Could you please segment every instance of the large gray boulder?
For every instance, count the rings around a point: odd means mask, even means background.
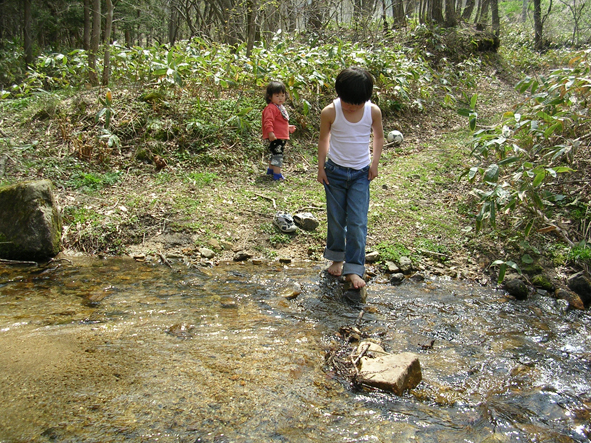
[[[60,252],[61,246],[62,225],[61,218],[52,191],[52,182],[47,180],[25,182],[0,188],[0,258],[12,260],[25,260],[42,261],[54,257]]]

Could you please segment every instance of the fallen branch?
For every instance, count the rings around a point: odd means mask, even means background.
[[[172,265],[171,264],[167,259],[162,253],[158,253],[158,255],[164,264],[165,264],[172,269]]]
[[[448,255],[440,253],[433,251],[421,249],[417,249],[417,252],[427,255],[431,255],[447,259],[449,258]]]
[[[353,366],[357,375],[359,374],[359,370],[357,368],[357,364],[360,360],[370,348],[370,344],[368,343],[367,342],[365,346],[359,354],[354,360],[352,355],[351,357],[351,361],[352,359]]]
[[[38,266],[38,263],[34,261],[22,261],[16,260],[0,259],[0,263],[3,263],[11,265],[33,265]]]
[[[264,199],[271,201],[273,205],[273,208],[276,209],[276,204],[275,199],[266,196],[261,194],[255,193],[255,195]]]

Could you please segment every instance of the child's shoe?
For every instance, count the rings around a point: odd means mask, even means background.
[[[296,232],[297,228],[294,223],[292,216],[288,213],[278,212],[274,219],[273,224],[283,232],[285,233],[289,233]]]
[[[273,175],[274,173],[272,168],[268,168],[266,174],[269,175]]]
[[[273,180],[276,181],[283,181],[287,179],[280,173],[279,174],[273,173]]]
[[[307,231],[313,231],[319,226],[319,222],[314,216],[314,215],[308,212],[302,212],[294,215],[293,218],[296,225],[300,228]]]

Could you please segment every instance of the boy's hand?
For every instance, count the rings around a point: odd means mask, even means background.
[[[319,183],[329,185],[329,182],[325,172],[324,168],[318,170],[317,180]]]
[[[368,176],[368,180],[372,180],[378,176],[378,170],[377,165],[375,166],[371,165],[369,171]]]
[[[289,132],[290,134],[295,132],[296,130],[296,126],[294,125],[289,125]]]
[[[274,133],[275,132],[270,132],[269,131],[268,136],[269,141],[273,142],[274,141],[277,139]]]

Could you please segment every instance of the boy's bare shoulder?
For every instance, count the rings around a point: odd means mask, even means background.
[[[336,113],[334,105],[334,103],[332,103],[328,105],[321,111],[321,118],[329,118],[332,120],[334,120]]]
[[[382,115],[381,110],[376,104],[372,103],[371,106],[371,111],[372,117],[374,120],[378,118],[381,118]]]

